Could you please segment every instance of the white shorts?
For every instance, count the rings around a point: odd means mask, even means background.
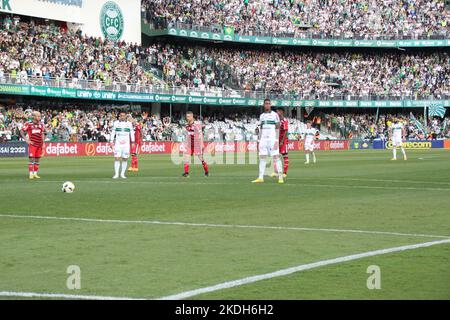
[[[402,147],[403,143],[402,138],[394,138],[393,137],[392,142],[393,147]]]
[[[304,146],[304,150],[307,151],[313,152],[314,150],[314,141],[310,141],[312,142],[305,142]]]
[[[128,159],[130,155],[130,145],[128,144],[120,145],[116,144],[114,148],[114,156],[115,158],[119,158]]]
[[[259,155],[262,156],[271,156],[271,157],[279,155],[279,151],[278,142],[275,146],[276,140],[270,139],[262,139],[259,143]]]

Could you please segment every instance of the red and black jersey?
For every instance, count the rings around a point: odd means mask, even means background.
[[[134,127],[135,139],[135,143],[140,144],[141,144],[142,140],[141,138],[142,126],[139,124],[138,124]]]
[[[286,142],[288,138],[287,136],[288,134],[289,123],[287,118],[285,118],[280,121],[280,128],[279,141],[280,143],[284,141],[283,140]]]
[[[38,147],[42,146],[44,142],[43,139],[43,135],[45,132],[45,124],[41,123],[36,124],[31,121],[26,123],[25,123],[22,129],[23,131],[27,133],[29,138],[32,145]]]
[[[197,122],[193,122],[192,124],[186,124],[185,130],[186,128],[187,133],[191,140],[197,140],[202,138],[202,127],[201,123]]]

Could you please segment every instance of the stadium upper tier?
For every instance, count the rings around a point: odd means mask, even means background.
[[[205,30],[215,32],[221,32],[227,27],[231,27],[231,32],[242,35],[253,36],[269,36],[307,38],[312,37],[350,39],[419,39],[423,38],[432,39],[443,39],[448,38],[450,15],[444,0],[373,0],[369,1],[353,0],[213,0],[205,1],[193,0],[189,1],[173,0],[142,0],[142,13],[145,20],[154,24],[155,28],[177,27],[182,24],[185,29]]]
[[[0,83],[116,91],[144,93],[192,94],[231,97],[250,97],[260,99],[266,96],[282,95],[280,99],[335,99],[352,100],[361,99],[385,99],[392,96],[394,100],[441,99],[447,99],[450,94],[450,71],[449,54],[445,52],[427,53],[367,53],[363,54],[349,53],[301,53],[282,50],[255,50],[212,48],[204,46],[185,46],[157,43],[145,48],[121,42],[115,43],[84,36],[79,32],[73,33],[54,26],[19,22],[6,16],[0,23]]]

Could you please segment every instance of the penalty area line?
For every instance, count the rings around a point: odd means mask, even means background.
[[[245,285],[261,281],[289,275],[295,273],[320,267],[371,257],[381,255],[434,246],[444,244],[450,244],[450,239],[436,241],[416,244],[378,250],[331,259],[301,265],[290,268],[284,269],[269,273],[252,276],[236,280],[226,282],[215,285],[179,293],[159,298],[158,300],[180,300],[189,298],[203,294],[236,287]]]
[[[409,233],[382,231],[358,230],[347,229],[325,228],[293,227],[260,225],[248,225],[226,224],[192,223],[187,222],[140,220],[127,220],[105,219],[90,218],[70,217],[40,216],[35,216],[16,214],[0,214],[0,218],[22,219],[39,220],[71,221],[80,222],[102,223],[131,224],[154,225],[182,226],[191,227],[218,228],[245,229],[279,230],[284,231],[303,231],[320,232],[343,233],[368,234],[375,235],[414,237],[437,238],[450,239],[450,236]]]

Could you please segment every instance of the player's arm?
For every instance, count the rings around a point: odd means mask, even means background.
[[[115,137],[116,133],[116,123],[114,122],[111,132],[110,137],[110,145],[113,146],[114,144]]]
[[[28,144],[32,143],[31,142],[29,138],[28,134],[26,130],[27,130],[27,128],[26,124],[25,124],[22,129],[21,131],[20,129],[20,134],[23,140]]]
[[[136,142],[135,139],[135,135],[133,126],[130,122],[130,139],[132,144],[134,144]]]

